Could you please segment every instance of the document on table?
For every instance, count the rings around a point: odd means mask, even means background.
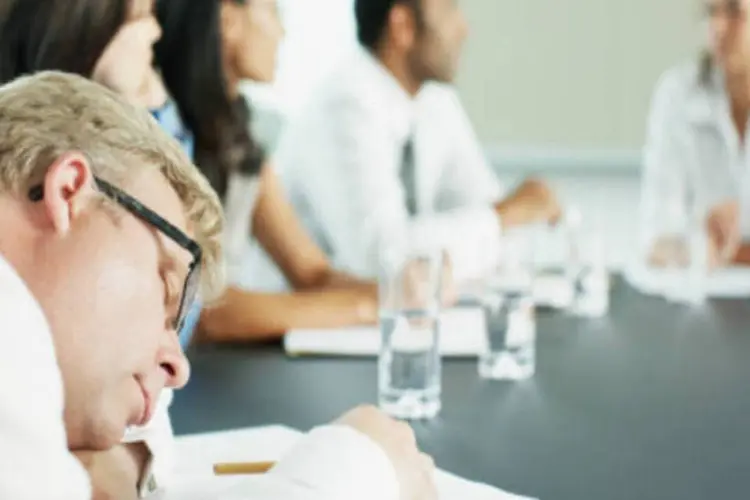
[[[377,326],[370,327],[356,327],[333,329],[302,329],[289,331],[284,339],[284,346],[287,353],[291,355],[369,356],[376,356],[380,351],[381,336]],[[458,308],[445,311],[441,314],[440,339],[440,350],[443,356],[458,357],[475,357],[482,350],[485,342],[485,320],[481,308],[473,307],[471,308]]]
[[[180,437],[176,439],[176,454],[178,460],[174,485],[170,492],[162,497],[163,500],[222,500],[222,494],[231,492],[232,500],[240,500],[242,484],[253,480],[250,476],[214,476],[212,468],[214,463],[228,462],[276,461],[292,447],[302,434],[291,428],[280,426],[271,426]],[[525,497],[516,496],[486,485],[472,482],[440,470],[436,477],[440,500],[524,500]]]
[[[680,286],[687,281],[686,271],[677,269],[663,269],[649,268],[633,264],[626,272],[626,277],[629,283],[643,293],[653,295],[668,295],[670,290]],[[706,280],[706,292],[709,297],[718,298],[742,298],[750,296],[750,268],[742,267],[730,267],[711,271]]]

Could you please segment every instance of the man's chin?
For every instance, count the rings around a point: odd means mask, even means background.
[[[70,450],[106,451],[121,443],[126,434],[126,427],[124,423],[119,424],[111,422],[98,422],[94,425],[89,425],[83,431],[78,439],[70,439],[75,436],[69,436],[68,442]]]

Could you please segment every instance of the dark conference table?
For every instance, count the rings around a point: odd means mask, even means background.
[[[750,301],[716,301],[697,311],[641,295],[621,280],[615,280],[609,317],[601,320],[579,320],[557,313],[539,313],[537,375],[526,383],[484,382],[478,378],[475,360],[446,360],[444,364],[443,410],[438,420],[414,424],[421,446],[435,457],[438,466],[466,477],[545,500],[750,499]],[[332,419],[360,402],[376,403],[376,364],[373,359],[287,358],[279,345],[257,347],[200,346],[189,352],[194,374],[188,386],[177,393],[171,412],[176,433],[182,434],[278,423],[305,430]]]

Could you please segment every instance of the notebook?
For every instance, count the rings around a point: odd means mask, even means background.
[[[299,329],[288,332],[284,339],[284,346],[287,354],[295,356],[304,355],[353,356],[365,357],[377,355],[380,349],[380,332],[377,326],[370,327],[355,327],[332,329]],[[482,350],[485,340],[485,322],[482,310],[477,307],[449,309],[441,314],[440,349],[442,355],[452,357],[475,357]]]
[[[271,426],[180,437],[176,438],[176,455],[178,460],[174,487],[170,487],[170,493],[163,496],[162,500],[223,500],[223,492],[231,492],[231,500],[241,500],[241,484],[248,481],[248,476],[214,476],[212,469],[214,463],[239,461],[276,461],[295,444],[302,434],[294,429],[282,426]],[[469,481],[444,471],[438,471],[436,478],[440,500],[524,500],[526,497],[520,497],[486,485]]]
[[[377,355],[380,349],[380,332],[376,326],[324,329],[295,329],[288,332],[284,339],[285,352],[292,356],[316,355],[324,356],[371,357]],[[481,308],[475,305],[454,308],[444,311],[441,316],[440,345],[441,355],[447,357],[476,357],[484,348],[486,340],[485,333],[485,322]],[[573,292],[570,283],[561,274],[547,273],[536,276],[533,292],[534,301],[537,306],[563,308],[570,304]],[[477,287],[468,286],[462,289],[465,298],[460,301],[465,304],[477,303],[469,296],[478,296]]]

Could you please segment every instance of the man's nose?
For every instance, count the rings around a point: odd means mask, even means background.
[[[185,386],[190,376],[190,365],[180,345],[178,335],[172,331],[170,334],[164,335],[165,340],[160,347],[158,358],[159,367],[165,373],[165,387],[179,389]]]

